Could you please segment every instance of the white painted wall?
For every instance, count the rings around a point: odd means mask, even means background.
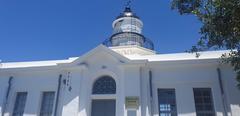
[[[130,64],[121,62],[118,58],[114,57],[108,53],[104,52],[100,52],[85,59],[86,68],[79,68],[78,66],[62,67],[56,67],[51,70],[47,70],[43,67],[36,70],[30,70],[0,72],[0,113],[6,91],[8,78],[13,75],[13,85],[9,99],[9,105],[7,105],[7,111],[5,116],[9,116],[12,112],[15,98],[17,92],[27,91],[28,93],[24,116],[37,116],[39,113],[41,101],[41,93],[44,91],[57,91],[58,78],[61,73],[64,77],[62,78],[67,80],[67,85],[62,84],[60,94],[58,115],[67,116],[91,116],[91,99],[116,99],[116,116],[127,116],[127,111],[125,108],[125,97],[130,96],[136,96],[140,98],[140,107],[136,110],[137,116],[150,116],[151,112],[151,106],[153,106],[153,112],[154,116],[158,116],[158,109],[157,88],[175,88],[176,92],[176,96],[178,116],[196,116],[195,111],[195,107],[193,93],[193,88],[200,87],[207,87],[212,88],[215,109],[217,116],[223,116],[223,105],[218,81],[218,77],[216,69],[218,65],[208,64],[185,64],[183,65],[179,62],[170,65],[157,63]],[[236,82],[234,79],[234,74],[231,68],[226,66],[221,67],[224,84],[224,88],[226,93],[227,103],[229,109],[228,116],[238,116],[240,113],[240,91],[235,86]],[[96,79],[105,75],[110,75],[115,79],[117,86],[117,91],[116,95],[111,95],[97,96],[91,94],[93,84]],[[150,69],[153,73],[153,105],[151,105],[149,87],[150,89],[148,72]],[[69,87],[73,88],[69,91]]]
[[[7,75],[0,74],[0,77],[3,77],[1,78],[0,79],[0,114],[2,114],[2,112],[4,104],[5,100],[4,102],[7,90],[8,80],[9,77],[5,76]]]
[[[26,105],[25,110],[25,116],[34,116],[38,114],[39,113],[41,98],[41,93],[45,91],[56,91],[57,85],[58,76],[58,72],[56,71],[39,71],[35,72],[28,71],[19,73],[14,72],[14,75],[11,75],[8,71],[8,75],[7,73],[3,78],[1,74],[0,81],[5,83],[5,87],[2,87],[2,83],[1,85],[1,89],[4,89],[4,92],[1,92],[0,96],[5,96],[6,94],[7,85],[8,77],[13,76],[12,85],[11,91],[10,92],[6,111],[5,116],[7,116],[11,114],[13,109],[14,104],[16,95],[16,92],[28,92]],[[3,81],[1,80],[5,80],[5,82]]]
[[[233,73],[232,72],[232,68],[228,66],[225,66],[220,68],[222,72],[223,80],[223,84],[225,92],[225,95],[227,99],[226,101],[228,105],[227,109],[229,113],[228,112],[229,116],[233,115],[231,116],[238,116],[240,113],[240,93],[239,89],[236,88],[237,83],[235,79],[236,75]]]
[[[157,89],[160,88],[174,88],[176,92],[177,109],[178,113],[179,116],[195,116],[195,109],[193,92],[193,88],[212,88],[212,90],[214,105],[217,116],[223,116],[224,112],[220,89],[217,72],[217,66],[206,65],[206,66],[193,65],[187,66],[185,65],[184,67],[178,66],[165,67],[155,66],[152,68],[154,80],[153,79],[154,93],[154,101],[155,105],[154,112],[155,115],[158,116],[158,106]],[[225,89],[230,92],[234,91],[236,93],[232,93],[232,96],[227,98],[228,99],[235,99],[235,103],[234,107],[233,104],[227,104],[237,109],[235,110],[237,113],[231,115],[234,116],[238,116],[237,112],[238,113],[240,113],[239,106],[240,91],[236,89],[236,87],[232,84],[229,82],[237,82],[233,79],[234,77],[233,73],[234,74],[232,70],[229,70],[229,66],[227,70],[229,72],[223,71],[224,84],[225,83],[232,88],[230,89]]]

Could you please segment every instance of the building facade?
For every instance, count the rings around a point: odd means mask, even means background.
[[[130,8],[126,8],[124,12],[113,22],[113,35],[102,44],[82,56],[61,60],[22,62],[0,63],[0,112],[1,116],[240,116],[240,91],[236,86],[235,73],[230,65],[218,63],[221,61],[220,56],[230,51],[216,51],[200,52],[200,56],[196,58],[195,54],[187,53],[165,54],[157,54],[154,50],[154,44],[142,34],[143,22],[131,10]]]

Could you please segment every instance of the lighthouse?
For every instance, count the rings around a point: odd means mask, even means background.
[[[132,11],[130,7],[125,7],[124,11],[112,22],[113,31],[112,35],[108,39],[103,42],[103,44],[115,51],[123,55],[137,55],[135,54],[142,55],[150,55],[155,54],[153,42],[149,39],[146,38],[142,33],[143,27],[143,23],[139,17]]]

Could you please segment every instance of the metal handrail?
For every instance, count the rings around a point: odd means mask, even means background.
[[[130,37],[128,38],[124,38],[122,39],[126,39],[134,43],[128,44],[126,45],[136,45],[152,50],[154,50],[154,46],[153,42],[149,39],[148,39],[142,35],[138,33],[134,32],[119,32],[121,33],[117,33],[113,35],[109,38],[105,40],[102,44],[108,47],[120,46],[124,46],[122,45],[114,45],[113,42],[115,38],[116,40],[117,36],[125,35],[124,36]],[[139,39],[137,39],[133,37],[137,37]],[[137,43],[142,43],[140,44],[135,44]],[[140,39],[141,41],[141,42],[139,41]]]

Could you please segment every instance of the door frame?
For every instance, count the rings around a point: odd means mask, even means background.
[[[115,100],[115,116],[117,116],[117,102],[116,95],[114,94],[107,94],[103,95],[101,94],[99,95],[91,95],[90,108],[90,116],[92,116],[92,101],[95,100]]]

